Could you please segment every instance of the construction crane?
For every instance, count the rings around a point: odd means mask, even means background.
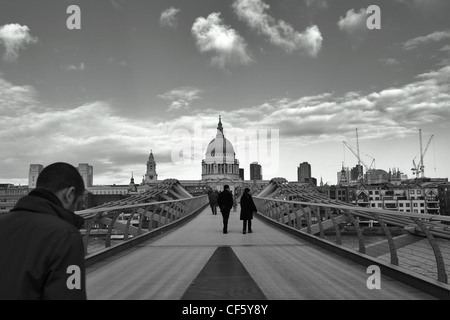
[[[375,159],[372,157],[364,153],[364,154],[373,159],[369,167],[364,161],[363,162],[360,156],[359,143],[358,129],[356,127],[356,130],[357,150],[355,151],[347,142],[343,141],[344,145],[353,153],[358,160],[358,181],[362,181],[363,179],[363,175],[361,171],[361,164],[365,167],[367,172],[375,168]]]
[[[420,160],[419,164],[416,164],[415,160],[417,156],[413,159],[413,167],[411,170],[413,171],[413,175],[416,175],[416,178],[418,178],[420,173],[422,179],[423,178],[425,177],[424,172],[424,161],[423,161],[429,146],[434,135],[431,135],[424,150],[422,148],[422,133],[421,129],[419,129],[419,133],[420,151]]]

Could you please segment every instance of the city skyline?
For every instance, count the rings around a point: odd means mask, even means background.
[[[412,160],[419,161],[419,129],[422,129],[423,147],[433,137],[424,160],[426,177],[450,178],[450,149],[446,140],[450,135],[450,22],[447,17],[450,5],[446,0],[342,1],[316,0],[292,1],[243,0],[147,1],[50,1],[38,4],[21,0],[1,3],[0,11],[0,183],[27,184],[29,165],[63,161],[73,164],[88,163],[94,167],[94,184],[124,184],[129,182],[132,171],[137,182],[145,173],[150,149],[154,153],[159,179],[201,180],[201,164],[207,144],[214,138],[219,114],[222,118],[225,136],[235,145],[236,156],[247,177],[251,162],[260,162],[266,179],[281,177],[296,182],[298,164],[310,162],[313,178],[335,185],[342,165],[352,168],[359,162],[342,141],[356,147],[355,129],[358,129],[361,158],[369,165],[374,157],[378,168],[385,170],[398,168],[411,178]],[[381,29],[368,30],[366,7],[377,4],[381,11]],[[78,5],[81,11],[80,30],[67,29],[68,5]],[[255,157],[251,151],[259,142],[269,150]],[[278,147],[275,154],[270,153],[274,144]],[[275,140],[263,140],[266,133]]]

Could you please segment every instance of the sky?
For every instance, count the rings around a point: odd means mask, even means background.
[[[361,162],[368,168],[400,170],[412,178],[413,159],[418,163],[420,159],[419,129],[423,140],[425,177],[450,178],[450,18],[450,2],[446,0],[393,0],[389,1],[339,0],[130,0],[63,1],[0,0],[0,183],[28,184],[29,164],[47,165],[55,162],[88,163],[94,167],[94,184],[128,184],[132,173],[137,183],[145,173],[150,150],[154,154],[158,179],[201,180],[201,163],[208,144],[215,136],[220,114],[226,136],[234,145],[236,156],[249,179],[249,164],[256,161],[262,165],[263,180],[281,176],[290,181],[297,181],[297,168],[302,161],[311,164],[312,174],[320,183],[337,184],[337,171],[357,165],[357,158],[344,141],[356,151],[358,142]]]

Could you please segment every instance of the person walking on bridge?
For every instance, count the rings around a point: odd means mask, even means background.
[[[78,229],[83,225],[84,219],[73,212],[82,208],[85,188],[82,177],[76,168],[66,163],[54,163],[44,168],[38,177],[35,189],[19,200],[10,212],[0,217],[0,300],[17,300],[72,299],[83,300],[87,299],[85,281],[84,248],[82,237]]]
[[[230,190],[230,189],[229,185],[224,185],[224,190],[218,194],[218,203],[223,219],[223,233],[226,234],[227,232],[228,227],[228,223],[230,212],[233,206],[233,196]]]
[[[213,190],[211,187],[210,190],[208,192],[208,196],[209,202],[212,212],[213,215],[217,215],[217,208],[218,202],[217,204],[218,198],[218,194],[217,190]]]
[[[255,205],[252,197],[250,193],[250,189],[249,188],[245,188],[242,196],[240,201],[241,209],[240,218],[243,222],[243,234],[246,234],[247,226],[248,228],[248,233],[252,233],[252,224],[251,220],[253,219],[253,213],[257,211],[257,209]]]

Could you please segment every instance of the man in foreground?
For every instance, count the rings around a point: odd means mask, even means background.
[[[84,247],[81,235],[78,229],[83,225],[84,220],[73,212],[82,208],[84,191],[84,183],[81,176],[76,168],[66,163],[55,163],[46,167],[37,178],[36,188],[27,195],[21,198],[10,212],[0,217],[0,299],[86,299],[84,255]]]

